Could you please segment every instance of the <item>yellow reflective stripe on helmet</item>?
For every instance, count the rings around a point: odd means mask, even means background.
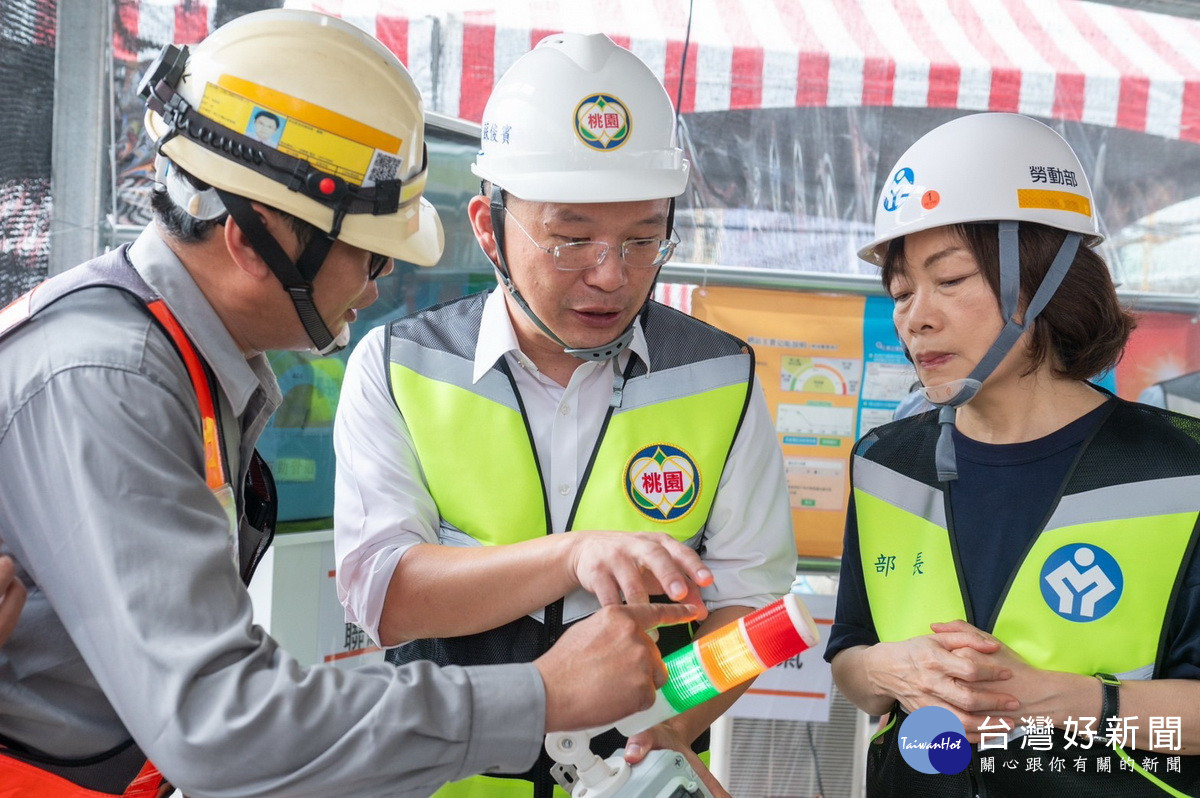
[[[271,147],[281,152],[306,161],[319,169],[359,185],[363,184],[375,153],[372,148],[291,117],[271,106],[261,105],[214,84],[207,84],[198,110],[201,115],[236,132],[245,132],[257,110],[264,109],[284,118],[277,144],[263,143],[263,147]]]
[[[393,154],[398,153],[404,141],[400,138],[323,107],[315,105],[290,95],[276,91],[232,75],[220,75],[218,85],[254,103],[279,111],[290,118],[334,135],[342,137],[366,146]]]
[[[1040,189],[1017,189],[1017,195],[1018,207],[1024,209],[1035,209],[1058,210],[1077,213],[1090,218],[1092,214],[1091,203],[1087,197],[1074,193],[1054,190]]]

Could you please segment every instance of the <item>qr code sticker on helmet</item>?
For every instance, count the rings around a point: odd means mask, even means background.
[[[363,186],[370,186],[380,181],[396,180],[403,162],[401,158],[377,150],[374,154]]]

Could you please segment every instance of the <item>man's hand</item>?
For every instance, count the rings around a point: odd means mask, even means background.
[[[659,652],[646,631],[657,626],[683,623],[697,619],[698,608],[681,604],[638,604],[629,606],[615,605],[607,606],[568,629],[553,647],[534,662],[542,677],[546,692],[546,732],[578,730],[610,725],[631,714],[647,709],[653,704],[656,689],[666,682],[667,673]]]
[[[673,601],[693,606],[701,612],[696,619],[701,620],[708,615],[700,598],[699,587],[711,585],[714,577],[694,550],[664,533],[587,531],[574,531],[569,536],[573,543],[570,562],[571,570],[580,586],[594,594],[602,605],[618,604],[623,600],[629,604],[647,603],[651,594],[664,594]]]
[[[16,576],[14,563],[10,557],[4,555],[0,560],[0,644],[4,643],[11,634],[17,623],[26,598],[26,590],[22,582]]]
[[[625,761],[632,766],[642,761],[651,750],[668,749],[681,753],[714,798],[732,798],[729,794],[691,748],[690,742],[682,737],[668,720],[630,737],[625,748]]]

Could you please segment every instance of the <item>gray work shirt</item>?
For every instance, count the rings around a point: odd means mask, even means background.
[[[132,739],[173,783],[192,798],[223,796],[427,795],[443,783],[479,772],[520,772],[533,765],[544,733],[545,694],[532,664],[438,669],[421,662],[400,668],[382,664],[351,671],[301,666],[252,622],[251,602],[231,558],[226,513],[206,485],[197,400],[179,354],[135,299],[113,288],[93,288],[65,297],[0,344],[0,552],[13,555],[30,596],[15,633],[0,651],[0,735],[59,757],[89,757]],[[263,356],[245,358],[186,270],[152,227],[128,251],[138,272],[165,300],[216,375],[220,417],[233,472],[241,473],[260,430],[279,403],[279,389]]]

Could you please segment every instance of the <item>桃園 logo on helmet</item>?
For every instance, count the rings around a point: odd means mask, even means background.
[[[658,522],[674,521],[686,515],[694,506],[700,490],[700,475],[692,458],[683,450],[668,444],[655,444],[644,448],[633,455],[626,468],[625,483],[626,494],[635,508],[647,518]]]
[[[609,151],[618,148],[628,140],[632,124],[631,116],[625,105],[618,99],[610,95],[599,93],[590,95],[580,102],[575,111],[575,126],[576,134],[583,143],[596,150]]]

